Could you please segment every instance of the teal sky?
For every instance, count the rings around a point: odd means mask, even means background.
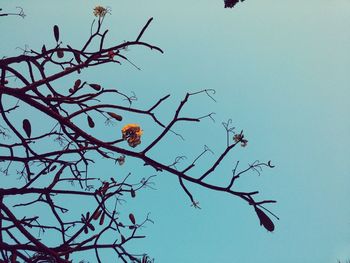
[[[239,190],[259,190],[261,199],[275,199],[279,203],[268,206],[280,217],[273,234],[261,227],[252,208],[237,199],[196,187],[190,187],[196,199],[200,202],[202,210],[195,210],[173,176],[161,173],[155,180],[157,191],[145,190],[127,204],[124,208],[134,210],[136,216],[142,217],[150,211],[155,224],[144,229],[147,239],[136,243],[135,250],[146,251],[161,263],[232,262],[289,263],[308,262],[327,263],[350,258],[350,173],[350,102],[350,51],[350,0],[262,1],[247,0],[232,9],[224,9],[222,0],[186,0],[171,1],[159,0],[43,1],[17,1],[1,0],[3,10],[13,10],[17,6],[23,7],[27,17],[23,20],[17,17],[0,18],[0,28],[2,35],[0,43],[1,56],[19,54],[15,47],[22,47],[26,44],[32,49],[40,49],[43,43],[53,46],[52,26],[56,24],[60,26],[62,40],[67,44],[80,46],[89,33],[93,6],[100,5],[112,7],[112,14],[106,18],[105,25],[109,30],[108,44],[134,39],[148,18],[155,17],[143,40],[159,46],[165,51],[164,55],[141,48],[130,48],[129,58],[143,70],[139,71],[128,64],[93,69],[86,75],[89,79],[127,92],[135,91],[139,99],[135,106],[149,105],[167,93],[173,94],[168,106],[164,106],[160,116],[166,118],[168,112],[182,99],[186,92],[208,88],[216,90],[216,103],[200,95],[188,105],[186,112],[196,117],[214,111],[216,123],[204,119],[200,125],[184,125],[177,128],[185,137],[184,143],[176,137],[169,137],[158,153],[160,160],[171,162],[178,155],[187,155],[189,163],[207,144],[217,156],[225,144],[225,134],[220,122],[232,118],[234,126],[244,130],[249,143],[247,148],[234,151],[217,173],[218,180],[229,177],[235,161],[241,160],[242,165],[258,160],[272,160],[276,168],[264,171],[260,177],[253,173],[241,179],[237,186]],[[138,179],[153,173],[131,162],[116,173],[124,175],[131,171]],[[130,116],[130,122],[139,122],[145,129],[144,140],[150,140],[158,130],[152,130],[152,126]],[[107,165],[97,164],[95,170],[109,178],[113,172]],[[110,131],[102,128],[97,133],[101,136],[110,136]],[[208,156],[202,163],[204,169],[215,156]]]

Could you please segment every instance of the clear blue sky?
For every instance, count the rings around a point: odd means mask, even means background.
[[[232,262],[289,263],[327,263],[350,257],[350,208],[349,204],[350,166],[350,93],[349,89],[350,77],[350,0],[262,1],[247,0],[233,9],[224,9],[221,0],[188,0],[168,1],[164,0],[54,1],[17,1],[1,0],[1,7],[10,10],[22,5],[27,16],[24,20],[17,17],[2,18],[0,22],[1,36],[0,42],[1,56],[20,52],[13,47],[28,45],[39,50],[43,43],[53,46],[52,25],[60,25],[62,39],[66,44],[78,45],[88,36],[94,6],[98,4],[112,7],[112,14],[106,18],[106,27],[110,28],[109,43],[133,39],[150,16],[155,18],[143,39],[164,48],[164,55],[142,49],[130,49],[130,57],[143,71],[138,71],[127,64],[102,70],[92,70],[89,77],[107,85],[116,85],[120,90],[136,92],[140,100],[137,105],[148,105],[158,97],[171,93],[174,103],[178,102],[186,92],[207,88],[216,89],[217,104],[204,97],[197,98],[188,110],[198,116],[215,110],[216,123],[205,121],[199,126],[178,128],[184,132],[192,132],[182,147],[176,138],[171,138],[160,152],[165,161],[184,153],[190,158],[200,152],[204,143],[214,149],[216,154],[225,146],[221,121],[231,118],[235,126],[244,130],[249,142],[248,148],[235,152],[223,166],[217,176],[229,176],[236,160],[241,159],[243,164],[256,160],[272,160],[277,168],[265,171],[260,178],[254,174],[245,178],[238,186],[241,190],[260,190],[262,197],[278,200],[277,205],[268,206],[281,217],[273,234],[260,227],[252,208],[241,201],[196,187],[191,188],[202,209],[196,210],[190,207],[189,201],[178,185],[176,178],[162,173],[156,180],[156,191],[145,190],[139,197],[129,202],[127,208],[136,210],[135,214],[141,217],[149,211],[156,224],[147,226],[144,232],[148,236],[146,240],[136,244],[135,249],[146,251],[162,263]],[[96,170],[104,174],[112,172],[98,163]],[[136,168],[135,176],[144,177],[142,168]],[[145,128],[145,140],[153,131]],[[132,167],[126,166],[120,173],[126,174]]]

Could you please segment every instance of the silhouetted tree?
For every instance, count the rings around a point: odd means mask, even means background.
[[[159,173],[165,172],[178,178],[179,184],[195,208],[200,206],[191,193],[191,185],[197,185],[209,190],[225,193],[241,199],[254,208],[261,224],[269,231],[274,231],[274,225],[267,214],[274,215],[262,205],[276,202],[272,200],[255,200],[258,191],[244,192],[236,190],[235,181],[251,170],[260,173],[263,167],[272,168],[271,162],[256,161],[240,170],[238,161],[224,186],[208,182],[220,164],[234,148],[246,146],[248,142],[242,131],[236,133],[230,122],[223,123],[226,134],[226,146],[206,170],[203,165],[196,169],[202,156],[211,151],[207,146],[183,170],[176,167],[183,157],[177,157],[170,145],[166,155],[173,155],[175,159],[171,164],[160,162],[161,157],[151,154],[169,133],[182,136],[174,131],[174,125],[184,122],[198,123],[205,118],[212,118],[212,114],[196,117],[184,115],[183,108],[194,96],[205,95],[212,99],[213,89],[187,93],[166,122],[159,119],[157,111],[161,104],[166,103],[170,95],[161,98],[148,107],[138,108],[133,106],[134,94],[129,95],[113,88],[103,87],[97,83],[84,80],[84,73],[89,67],[98,67],[104,64],[120,64],[124,61],[129,62],[126,49],[132,46],[141,47],[163,53],[159,47],[140,40],[153,19],[148,20],[135,39],[107,47],[104,41],[108,31],[103,29],[103,22],[109,10],[98,5],[94,10],[95,19],[91,27],[91,33],[81,48],[62,44],[59,26],[52,27],[56,45],[52,47],[43,45],[41,50],[27,49],[21,55],[1,58],[0,63],[0,152],[1,176],[0,183],[0,258],[5,262],[69,262],[76,253],[94,251],[97,262],[101,262],[101,250],[110,249],[124,262],[152,262],[151,258],[145,253],[136,253],[130,250],[130,241],[146,237],[138,232],[143,225],[152,222],[148,215],[141,219],[128,212],[126,217],[118,213],[122,201],[128,197],[137,198],[137,192],[152,185],[153,174],[138,180],[129,174],[123,178],[103,180],[100,174],[89,172],[94,163],[104,160],[114,161],[118,167],[130,159],[139,160]],[[140,119],[148,119],[161,130],[149,143],[141,143],[143,133],[141,125],[127,122],[129,114],[135,114]],[[110,140],[94,134],[93,129],[102,122],[107,123],[106,130],[114,123],[125,122],[117,138]],[[69,203],[80,202],[80,212]],[[112,105],[105,101],[116,101]]]

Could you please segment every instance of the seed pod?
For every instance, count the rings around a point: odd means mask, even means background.
[[[73,90],[74,88],[75,90],[79,88],[81,84],[81,80],[79,79],[77,79],[74,84]]]
[[[73,54],[78,64],[80,64],[81,63],[80,54],[76,52],[73,52]]]
[[[118,121],[122,121],[123,118],[121,118],[123,117],[117,114],[112,112],[108,112],[109,115],[113,118]]]
[[[90,128],[94,128],[95,124],[91,117],[89,116],[87,117],[88,123]]]
[[[101,210],[96,210],[92,216],[93,220],[97,220],[101,214]]]
[[[131,213],[129,215],[130,222],[131,221],[134,225],[136,222],[134,215]]]
[[[63,58],[64,57],[64,53],[63,50],[59,49],[58,51],[57,49],[57,57],[59,58]]]
[[[54,36],[57,43],[59,40],[59,27],[56,25],[55,24],[53,30],[54,32]]]
[[[93,88],[93,89],[97,91],[101,90],[101,86],[98,84],[89,84],[89,86]]]
[[[103,212],[99,222],[100,225],[103,225],[105,217],[105,213]]]
[[[270,218],[260,209],[256,207],[255,206],[255,210],[258,216],[260,221],[260,225],[264,226],[268,231],[273,232],[275,227],[274,224]]]
[[[131,197],[134,198],[136,197],[136,193],[134,189],[132,188],[131,187],[130,194],[131,192]]]
[[[23,125],[22,125],[25,132],[28,138],[30,138],[31,134],[31,125],[28,119],[24,119],[23,121]]]
[[[91,223],[87,223],[88,228],[90,228],[93,232],[95,229],[95,228]]]

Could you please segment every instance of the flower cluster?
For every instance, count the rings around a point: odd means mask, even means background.
[[[100,6],[96,6],[93,11],[93,14],[97,17],[103,17],[108,13],[108,9],[104,7]]]
[[[235,134],[233,138],[233,139],[236,143],[241,142],[241,145],[242,147],[246,147],[248,142],[248,140],[244,139],[244,135],[241,133],[239,134]]]
[[[141,143],[141,136],[143,133],[143,132],[138,124],[126,124],[122,129],[122,135],[123,140],[127,140],[129,146],[134,147],[135,147]]]

